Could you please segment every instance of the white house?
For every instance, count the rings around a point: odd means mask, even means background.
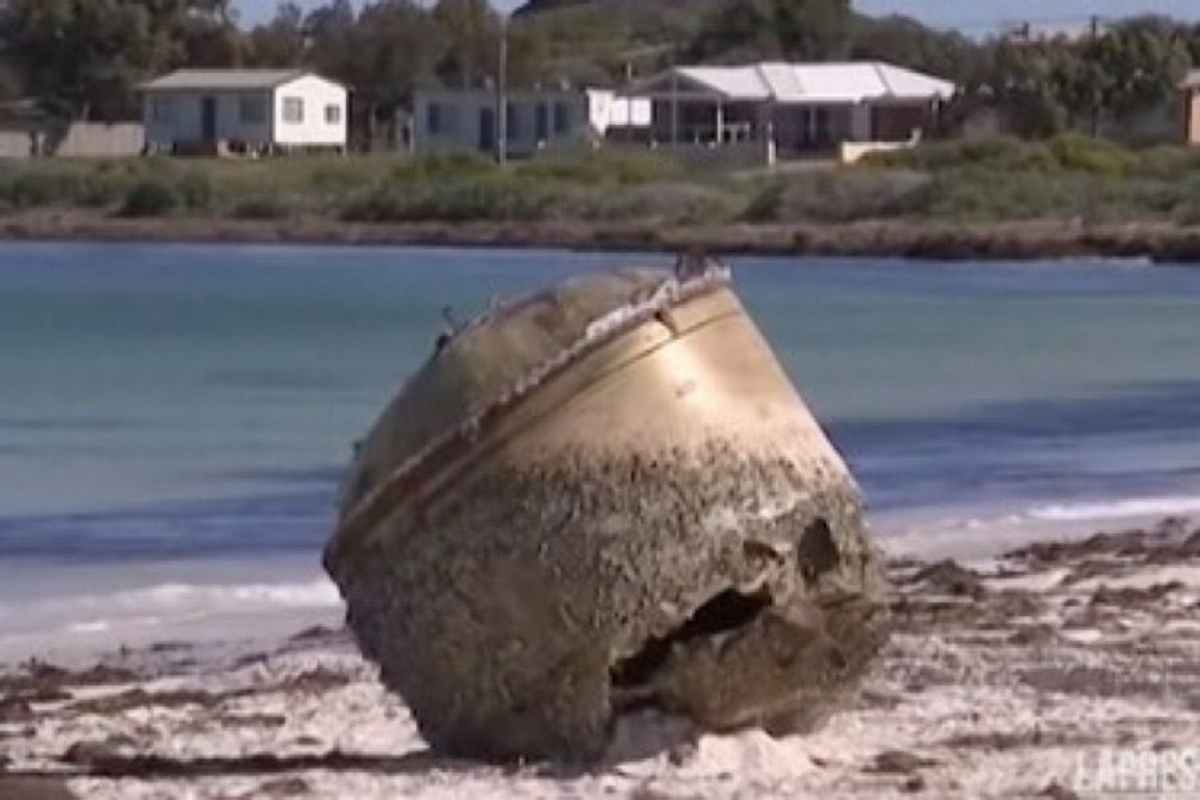
[[[510,91],[507,95],[507,153],[515,157],[526,157],[538,152],[602,138],[611,128],[648,127],[650,122],[650,100],[620,98],[608,90],[554,88]],[[486,153],[495,153],[499,132],[498,96],[493,88],[466,90],[438,89],[415,92],[412,124],[414,149],[418,152],[436,152],[474,150]]]
[[[312,149],[345,149],[347,141],[348,90],[343,85],[302,70],[188,69],[176,71],[142,85],[146,145],[149,151],[204,154],[245,153],[261,154]]]
[[[653,134],[658,143],[725,143],[737,141],[771,139],[782,154],[835,149],[845,143],[904,143],[912,141],[934,121],[940,104],[955,95],[954,83],[885,62],[813,63],[763,62],[737,66],[679,66],[632,86],[632,92],[653,98]]]

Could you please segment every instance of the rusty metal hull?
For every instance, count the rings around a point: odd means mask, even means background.
[[[326,551],[326,565],[348,601],[348,621],[365,653],[381,665],[383,681],[404,695],[429,742],[450,753],[485,758],[541,757],[591,759],[603,752],[616,713],[649,704],[683,714],[714,730],[757,724],[776,730],[802,729],[817,724],[855,683],[886,636],[878,560],[863,529],[861,498],[852,478],[732,291],[720,280],[690,283],[653,305],[642,296],[669,279],[646,273],[631,284],[627,307],[643,312],[604,317],[587,343],[521,391],[488,395],[473,417],[441,436],[406,437],[412,406],[393,405],[376,426],[354,471],[338,530]],[[521,330],[512,317],[540,313],[541,307],[514,311],[479,338]],[[474,370],[470,341],[462,344],[471,357],[450,350],[442,371]],[[568,306],[570,298],[551,295],[545,302]]]

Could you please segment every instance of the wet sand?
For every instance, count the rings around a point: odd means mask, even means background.
[[[540,765],[479,765],[440,757],[426,750],[402,701],[384,692],[344,631],[316,627],[278,643],[217,647],[174,642],[107,654],[93,668],[70,670],[35,661],[0,669],[0,797],[60,798],[461,797],[559,798],[612,797],[642,800],[702,797],[1085,797],[1090,789],[1139,789],[1102,770],[1114,758],[1137,758],[1140,765],[1195,764],[1200,742],[1200,525],[1172,518],[1156,526],[1060,542],[1040,542],[978,564],[893,559],[895,635],[856,700],[813,736],[773,739],[757,729],[728,735],[698,734],[687,723],[647,710],[621,720],[607,762],[586,770]]]

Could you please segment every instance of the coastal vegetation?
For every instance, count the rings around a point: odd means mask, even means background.
[[[478,86],[494,80],[498,43],[506,25],[487,1],[326,0],[308,9],[283,1],[274,19],[247,30],[239,26],[230,0],[9,0],[0,4],[0,102],[20,98],[45,114],[68,120],[115,120],[138,115],[137,82],[175,67],[309,67],[352,86],[352,156],[233,161],[146,159],[76,162],[58,159],[0,164],[0,224],[12,235],[95,235],[107,225],[133,236],[167,228],[210,237],[204,226],[243,225],[231,237],[264,230],[319,239],[400,226],[441,226],[436,241],[461,241],[464,226],[494,226],[503,242],[669,245],[699,241],[730,248],[851,252],[1037,252],[1025,243],[960,242],[957,228],[1014,225],[1070,240],[1051,251],[1156,252],[1200,251],[1200,154],[1148,138],[1138,120],[1171,109],[1178,77],[1200,59],[1200,26],[1156,16],[1100,21],[1083,35],[1038,36],[1018,29],[979,38],[930,29],[909,18],[863,16],[843,0],[531,0],[507,22],[512,84],[563,81],[620,85],[678,62],[727,63],[763,59],[879,59],[953,79],[961,90],[916,150],[875,155],[855,166],[787,162],[776,169],[733,171],[675,161],[656,150],[619,147],[561,153],[499,167],[483,156],[419,157],[369,151],[423,85]],[[1114,225],[1153,231],[1132,243],[1096,231]],[[966,136],[982,114],[1001,134]]]
[[[912,150],[873,155],[857,166],[810,165],[738,172],[696,169],[649,151],[584,150],[500,166],[481,156],[306,158],[255,161],[148,159],[109,161],[38,160],[0,165],[0,217],[36,209],[83,209],[102,216],[267,220],[317,218],[356,223],[463,222],[567,222],[693,226],[834,223],[874,220],[925,222],[1002,222],[1056,219],[1092,224],[1154,222],[1186,226],[1200,224],[1200,151],[1179,147],[1128,148],[1069,133],[1040,142],[1008,138],[930,143]]]

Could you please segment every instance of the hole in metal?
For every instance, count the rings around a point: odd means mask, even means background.
[[[673,645],[738,629],[750,623],[764,610],[772,604],[770,593],[764,588],[756,593],[744,594],[733,589],[723,591],[702,605],[680,626],[663,637],[652,637],[634,654],[618,661],[610,669],[610,679],[614,687],[624,689],[648,686],[653,680],[655,672],[663,666],[670,655]]]

